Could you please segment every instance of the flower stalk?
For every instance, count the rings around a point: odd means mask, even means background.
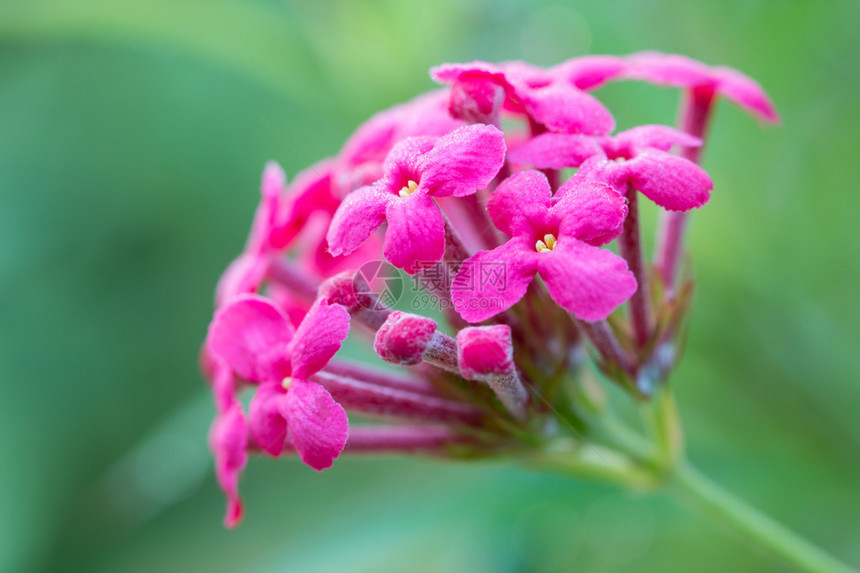
[[[674,290],[678,267],[683,254],[688,222],[687,212],[665,211],[660,213],[658,225],[657,247],[655,255],[655,263],[667,292],[671,294]],[[679,129],[704,141],[715,100],[714,90],[707,88],[692,88],[684,92],[679,119]],[[682,146],[679,155],[695,163],[700,163],[703,145],[697,146]]]
[[[720,487],[686,463],[682,463],[673,472],[668,489],[683,503],[697,510],[715,522],[731,530],[755,547],[763,549],[800,571],[812,573],[856,573],[856,570],[834,558],[816,546]]]
[[[649,283],[641,245],[641,232],[639,222],[638,193],[629,183],[625,194],[628,202],[628,214],[624,222],[624,228],[618,239],[619,252],[626,261],[637,282],[637,289],[632,295],[629,301],[630,315],[634,341],[638,350],[643,348],[651,336],[652,328],[650,313]]]

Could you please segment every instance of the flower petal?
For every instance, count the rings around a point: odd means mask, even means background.
[[[545,126],[549,131],[602,135],[608,134],[614,130],[615,122],[611,114],[597,99],[569,84],[555,83],[545,87],[523,91],[521,97],[528,113],[535,121]]]
[[[272,456],[279,456],[283,451],[287,434],[287,423],[281,412],[286,395],[280,381],[259,384],[255,394],[250,403],[248,421],[251,433],[256,443],[263,451]]]
[[[375,115],[357,129],[342,148],[339,159],[348,168],[370,163],[382,162],[395,143],[407,137],[425,135],[436,136],[443,135],[462,125],[462,122],[450,116],[447,109],[449,97],[448,90],[439,89],[419,96],[409,101],[380,112]]]
[[[623,224],[628,212],[626,200],[607,184],[594,180],[576,181],[572,178],[563,186],[564,192],[559,191],[557,199],[550,210],[550,221],[555,222],[562,236],[574,238],[594,246],[600,246],[608,243],[618,236],[623,229]]]
[[[215,295],[215,307],[221,307],[231,299],[238,295],[257,292],[264,280],[270,264],[270,257],[253,253],[243,253],[229,264],[217,283]]]
[[[462,77],[452,85],[449,107],[450,112],[452,116],[470,123],[476,123],[496,125],[500,125],[500,111],[505,98],[505,92],[502,86],[479,75],[475,77]]]
[[[247,462],[247,428],[240,402],[235,402],[228,410],[217,416],[210,430],[209,437],[210,447],[215,458],[215,468],[217,481],[227,497],[227,508],[224,520],[225,527],[232,528],[239,524],[243,516],[243,505],[238,490],[238,482],[241,474]]]
[[[385,160],[384,167],[385,174],[378,184],[378,186],[394,196],[411,180],[417,183],[421,181],[423,165],[422,157],[430,151],[439,139],[435,137],[423,136],[421,137],[411,137],[398,142],[392,149]]]
[[[402,111],[402,118],[396,135],[398,139],[416,136],[442,136],[464,125],[463,121],[451,116],[448,109],[449,99],[449,89],[439,89],[418,96],[406,103],[401,105]]]
[[[531,138],[511,148],[508,154],[508,159],[513,162],[523,164],[529,164],[540,169],[559,169],[569,167],[578,167],[587,159],[601,152],[600,146],[592,137],[576,134],[568,134],[547,132]]]
[[[643,125],[622,132],[613,137],[616,146],[632,149],[647,147],[655,148],[667,152],[675,145],[686,147],[698,147],[702,145],[702,140],[687,133],[671,127],[660,125]]]
[[[549,209],[552,197],[552,191],[545,175],[538,171],[527,170],[518,172],[504,180],[493,193],[488,202],[487,209],[492,220],[496,226],[510,237],[533,232],[535,226],[543,222]]]
[[[338,351],[349,333],[350,323],[349,314],[343,306],[335,304],[331,305],[322,300],[318,300],[313,305],[297,329],[290,348],[292,371],[292,376],[296,378],[307,378],[322,369]]]
[[[610,251],[584,244],[569,237],[560,237],[553,251],[540,254],[538,263],[539,273],[545,284],[550,295],[557,304],[581,320],[592,322],[604,319],[635,292],[637,287],[636,281],[623,259]]]
[[[421,158],[422,169],[421,184],[429,194],[442,197],[454,195],[459,197],[472,194],[489,184],[504,164],[506,148],[504,134],[497,128],[491,125],[476,124],[462,127],[439,139],[431,150]]]
[[[471,323],[481,322],[511,307],[523,297],[537,270],[538,254],[529,236],[517,236],[498,248],[488,251],[481,251],[465,261],[452,282],[451,291],[453,305],[462,318]]]
[[[627,57],[628,67],[624,74],[624,78],[642,80],[661,85],[668,85],[687,88],[705,88],[722,95],[765,121],[778,122],[779,117],[771,101],[759,84],[747,76],[733,69],[725,67],[712,67],[684,56],[654,52],[641,52]]]
[[[386,206],[397,197],[377,186],[367,186],[358,189],[349,194],[338,208],[334,215],[327,233],[326,238],[331,254],[335,256],[347,255],[355,251],[385,220]]]
[[[707,65],[682,55],[664,53],[652,51],[633,53],[627,57],[628,66],[624,75],[625,79],[632,79],[644,81],[659,85],[668,85],[680,87],[692,87],[712,84],[710,69]]]
[[[378,112],[357,128],[345,143],[338,157],[346,167],[353,167],[368,162],[377,161],[381,163],[393,145],[402,114],[399,105],[391,108]]]
[[[242,295],[233,299],[225,306],[217,310],[209,327],[207,338],[207,345],[212,354],[227,364],[241,377],[253,382],[258,382],[279,380],[290,373],[287,346],[293,335],[293,329],[286,315],[268,299],[257,295]]]
[[[215,405],[218,412],[225,412],[229,410],[236,401],[235,392],[236,394],[235,379],[232,370],[226,363],[216,358],[212,357],[213,366],[211,377],[212,388]]]
[[[320,384],[300,379],[294,379],[288,389],[282,413],[288,421],[290,439],[304,463],[316,470],[321,471],[330,467],[343,449],[348,438],[348,420],[344,410]]]
[[[552,68],[551,72],[554,76],[562,78],[582,90],[590,90],[598,87],[622,74],[627,67],[627,63],[622,57],[607,55],[589,55],[571,59]]]
[[[466,63],[447,63],[436,66],[430,69],[430,76],[438,83],[452,84],[464,77],[472,78],[479,77],[484,77],[497,83],[503,86],[507,86],[507,81],[504,70],[492,63],[477,60]]]
[[[719,93],[742,108],[748,110],[761,119],[773,123],[777,123],[781,120],[772,102],[759,83],[747,76],[733,69],[725,67],[717,67],[712,69],[712,73],[717,79]]]
[[[629,183],[659,206],[669,210],[682,211],[700,207],[708,202],[713,184],[711,179],[701,167],[687,159],[657,150],[642,153],[622,164]]]
[[[286,176],[283,170],[276,162],[272,161],[267,164],[264,170],[261,186],[261,200],[256,210],[251,230],[246,246],[246,252],[253,253],[261,253],[270,248],[271,236],[277,225],[281,203],[284,198],[284,190],[286,182]]]
[[[333,214],[339,205],[339,201],[335,196],[332,187],[335,164],[333,160],[329,159],[318,162],[298,174],[290,185],[282,202],[282,208],[276,228],[272,231],[270,241],[272,247],[276,249],[283,249],[290,245],[312,216],[317,213],[324,213],[329,217]]]
[[[397,198],[389,203],[386,216],[388,224],[383,247],[383,253],[388,262],[410,274],[417,272],[422,263],[432,263],[440,260],[444,254],[445,243],[444,234],[444,221],[441,214],[431,198],[421,189],[404,198]]]

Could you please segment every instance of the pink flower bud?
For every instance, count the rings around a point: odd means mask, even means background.
[[[458,351],[458,364],[464,378],[471,380],[478,380],[488,384],[515,418],[524,422],[527,416],[528,394],[517,373],[513,359],[513,346],[510,326],[506,325],[483,326],[462,329],[457,335]]]
[[[377,332],[374,344],[374,349],[381,358],[387,362],[402,365],[413,365],[421,362],[438,327],[434,320],[425,317],[394,310]]]

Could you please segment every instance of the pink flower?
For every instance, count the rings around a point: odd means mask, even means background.
[[[543,133],[511,149],[509,157],[512,161],[529,164],[542,169],[556,169],[582,166],[573,178],[577,183],[586,179],[597,179],[606,182],[624,195],[628,183],[660,206],[670,210],[683,211],[700,207],[708,201],[713,184],[706,172],[691,160],[667,153],[674,144],[688,147],[701,145],[699,139],[672,128],[656,125],[636,127],[611,137],[591,137],[573,134]]]
[[[217,311],[209,330],[208,345],[213,354],[230,366],[240,377],[260,384],[250,406],[249,421],[251,433],[261,449],[276,457],[282,452],[288,435],[304,463],[319,471],[330,467],[346,443],[349,424],[344,410],[320,384],[310,381],[310,377],[323,368],[339,349],[349,332],[349,315],[343,307],[317,300],[295,332],[283,312],[268,299],[255,295],[241,295]]]
[[[779,117],[769,97],[757,82],[736,70],[726,67],[712,67],[684,56],[657,52],[640,52],[627,57],[628,66],[623,78],[641,80],[660,85],[666,85],[704,91],[721,95],[765,121],[778,123]]]
[[[444,254],[445,242],[444,218],[431,197],[466,196],[489,184],[504,163],[505,149],[504,134],[493,126],[474,125],[460,128],[441,138],[421,137],[409,138],[396,144],[386,159],[383,177],[372,185],[361,188],[348,195],[335,214],[327,235],[330,252],[336,256],[352,253],[384,222],[388,223],[383,249],[384,256],[390,263],[411,273],[417,272],[418,264],[439,261]]]
[[[546,176],[536,171],[522,171],[504,181],[494,193],[488,205],[489,214],[496,226],[512,239],[494,250],[480,252],[464,262],[452,285],[452,302],[463,319],[473,323],[485,320],[512,306],[522,298],[535,275],[539,273],[554,301],[579,319],[593,321],[604,319],[636,290],[636,282],[623,259],[597,247],[610,241],[620,233],[626,213],[625,200],[605,184],[594,182],[573,186],[570,181],[563,186],[565,198],[554,201]],[[482,266],[502,265],[505,279],[489,283],[482,281]]]
[[[216,291],[216,306],[220,306],[234,296],[257,291],[264,280],[273,258],[290,245],[315,213],[327,213],[329,219],[340,202],[332,195],[331,180],[334,164],[331,160],[324,160],[299,173],[290,187],[286,189],[286,176],[278,164],[273,161],[267,164],[263,174],[261,189],[261,200],[257,208],[249,237],[243,253],[231,263],[219,281]]]
[[[513,113],[527,116],[531,122],[546,130],[568,133],[602,134],[611,132],[614,128],[614,120],[609,112],[600,102],[571,83],[545,70],[520,62],[510,62],[498,65],[479,61],[463,64],[445,64],[431,69],[431,77],[438,82],[453,85],[450,108],[452,115],[473,121],[480,120],[498,125],[499,112],[503,108]]]

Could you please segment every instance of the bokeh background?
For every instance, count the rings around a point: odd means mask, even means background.
[[[353,128],[374,111],[431,88],[426,69],[439,62],[523,58],[542,65],[587,53],[625,54],[647,48],[683,53],[713,64],[731,64],[761,81],[785,120],[780,128],[764,128],[725,102],[720,104],[704,160],[717,186],[710,206],[695,215],[692,242],[698,289],[686,360],[674,378],[692,460],[718,481],[853,564],[860,564],[860,336],[857,138],[860,133],[860,2],[667,1],[494,2],[200,1],[169,0],[80,2],[0,1],[0,571],[173,572],[319,572],[782,571],[778,564],[664,496],[636,496],[607,487],[528,473],[504,464],[463,465],[399,459],[342,460],[320,476],[295,461],[253,461],[242,480],[249,513],[241,528],[222,530],[223,499],[213,480],[205,436],[213,409],[196,363],[218,274],[243,243],[258,196],[259,176],[266,159],[278,159],[290,174],[336,151]],[[597,92],[625,126],[674,120],[677,91],[623,82]]]

